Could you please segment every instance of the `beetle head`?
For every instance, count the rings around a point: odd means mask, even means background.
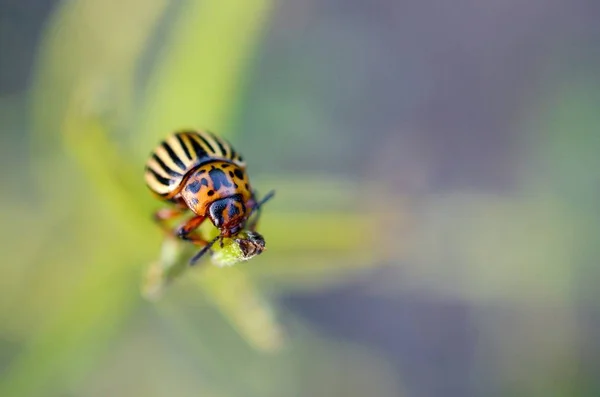
[[[240,231],[247,216],[247,210],[240,193],[232,196],[220,199],[215,201],[209,206],[208,213],[209,217],[214,225],[219,229],[222,237],[231,237]]]

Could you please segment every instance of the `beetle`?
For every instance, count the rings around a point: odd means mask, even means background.
[[[257,200],[256,192],[252,189],[246,169],[246,164],[242,157],[228,141],[208,131],[196,130],[181,130],[171,134],[152,151],[145,165],[145,182],[150,191],[161,200],[172,205],[172,208],[162,208],[155,212],[154,219],[165,232],[197,245],[205,246],[189,261],[192,265],[209,250],[219,238],[223,247],[223,238],[235,238],[240,231],[246,228],[255,234],[261,206],[274,196],[274,191],[269,192],[261,201]],[[219,231],[219,235],[209,242],[193,232],[208,218]],[[239,246],[250,253],[260,253],[264,248],[264,239],[259,235],[261,239],[245,240]],[[195,215],[174,229],[168,227],[167,222],[183,215],[190,211]],[[254,211],[257,215],[247,224]]]

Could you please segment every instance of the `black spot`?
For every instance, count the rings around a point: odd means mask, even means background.
[[[245,189],[247,189],[248,191],[249,187],[248,183],[247,182],[245,185]]]
[[[235,182],[234,185],[235,189],[238,189],[238,186]]]
[[[222,186],[229,187],[233,186],[232,185],[226,174],[221,170],[219,169],[211,169],[209,172],[209,176],[211,179],[213,183],[214,189],[218,191],[221,187]]]
[[[206,178],[202,178],[200,184],[203,186],[207,186],[208,188],[209,184]]]
[[[238,155],[238,159],[241,163],[242,162],[244,161],[242,156],[240,155]]]
[[[192,193],[198,193],[201,187],[201,184],[196,180],[193,181],[186,186],[186,190]]]
[[[199,171],[198,172],[199,175],[206,173],[206,171],[207,170],[203,169]]]
[[[234,173],[231,171],[229,171],[229,174],[232,179],[234,177]]]
[[[234,172],[236,177],[240,179],[243,179],[244,177],[244,175],[241,170],[237,169]]]
[[[211,170],[214,170],[215,168],[215,166],[213,165],[211,165]]]
[[[209,190],[207,193],[208,196],[213,196],[215,192],[213,191],[215,190]]]
[[[222,164],[221,167],[222,168],[224,169],[230,166],[230,164]]]

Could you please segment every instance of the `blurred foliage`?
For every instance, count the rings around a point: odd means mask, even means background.
[[[165,396],[290,396],[399,396],[410,381],[434,385],[458,383],[443,371],[465,366],[465,381],[483,396],[496,389],[507,395],[583,395],[598,386],[594,312],[599,307],[597,290],[600,223],[597,211],[599,170],[598,104],[600,85],[595,68],[586,69],[563,53],[542,63],[570,65],[539,80],[536,92],[508,125],[496,121],[496,108],[484,115],[515,133],[503,158],[515,184],[502,192],[459,187],[437,189],[436,183],[451,173],[434,168],[463,160],[461,171],[478,166],[483,156],[462,159],[444,145],[454,139],[474,153],[488,136],[477,132],[479,115],[469,113],[461,123],[461,107],[444,107],[479,92],[460,91],[444,76],[457,76],[458,88],[473,70],[475,85],[486,85],[505,47],[522,56],[526,43],[509,44],[494,23],[493,39],[476,48],[483,66],[464,58],[438,57],[452,40],[477,39],[468,28],[441,41],[430,20],[413,22],[428,33],[403,43],[398,62],[385,40],[404,30],[389,31],[382,14],[370,21],[384,30],[371,30],[348,9],[321,11],[322,19],[312,20],[309,6],[295,5],[285,21],[283,49],[261,69],[261,48],[272,23],[276,4],[268,0],[231,1],[84,0],[61,2],[48,22],[39,48],[30,97],[0,97],[1,151],[7,185],[0,196],[0,220],[4,259],[0,271],[0,396]],[[227,137],[249,162],[250,178],[262,194],[274,188],[278,193],[264,210],[259,231],[266,239],[268,252],[234,267],[186,266],[196,247],[163,237],[150,216],[161,205],[148,192],[142,177],[146,156],[164,135],[178,127],[206,128]],[[396,300],[386,321],[370,323],[378,315],[359,305],[349,308],[360,323],[373,329],[369,336],[388,335],[382,328],[397,326],[390,333],[403,357],[378,356],[371,348],[325,338],[275,303],[282,293],[309,293],[349,281],[384,264],[392,276],[371,280],[363,292]],[[421,367],[425,380],[399,379],[391,361],[398,360],[404,373]],[[381,95],[385,84],[405,80],[392,87],[414,87],[402,96]],[[384,132],[382,127],[415,116],[419,121]],[[486,7],[469,29],[485,31]],[[426,81],[441,59],[439,80]],[[488,13],[499,20],[512,6]],[[418,305],[433,300],[434,316]],[[455,318],[438,314],[457,307]],[[311,20],[294,30],[295,18]],[[344,23],[328,14],[350,15]],[[504,94],[499,91],[482,94],[486,99]],[[456,132],[467,126],[474,137]],[[425,48],[428,40],[439,41],[441,45]],[[411,50],[420,59],[406,60]],[[239,119],[256,121],[240,127]],[[471,65],[455,75],[449,71]],[[215,232],[207,223],[202,232]],[[458,157],[447,162],[436,157]]]
[[[35,205],[11,198],[11,213],[3,213],[4,221],[21,220],[17,230],[7,238],[8,256],[15,263],[2,269],[4,280],[14,280],[2,290],[6,338],[21,346],[0,379],[0,395],[29,396],[76,388],[134,315],[134,309],[146,306],[140,298],[139,285],[149,265],[160,260],[161,234],[151,220],[151,212],[160,206],[143,185],[142,170],[147,154],[163,136],[178,127],[207,127],[231,138],[229,121],[236,111],[238,94],[244,85],[244,73],[273,4],[264,0],[236,2],[97,1],[62,2],[48,25],[40,50],[32,96],[33,126],[32,149]],[[254,280],[267,279],[270,285],[281,283],[314,288],[316,280],[339,280],[351,268],[376,263],[364,249],[364,233],[375,224],[368,218],[346,212],[296,212],[285,203],[298,192],[315,189],[311,181],[286,184],[287,179],[256,177],[255,186],[275,187],[279,195],[264,214],[261,229],[270,251],[242,266],[222,269],[206,265],[181,280],[180,288],[193,288],[186,299],[210,301],[252,347],[264,352],[280,351],[284,338],[273,308]],[[177,303],[158,304],[158,313],[181,334],[182,344],[201,355],[204,367],[215,367],[214,357],[227,357],[226,367],[219,372],[244,377],[243,349],[209,343],[227,329],[215,317],[195,308],[184,315]],[[242,395],[279,396],[290,383],[284,379],[271,390],[246,391],[259,385],[249,372],[232,390]],[[321,191],[325,202],[347,197],[348,186]],[[323,376],[347,359],[333,356],[334,364],[321,363]],[[219,383],[203,379],[214,391],[228,383],[222,375]],[[389,388],[389,382],[371,381],[368,387]],[[27,250],[16,237],[20,235],[28,235]],[[358,367],[346,369],[357,374],[365,372]],[[363,376],[380,376],[375,368]],[[286,361],[285,356],[276,359],[275,367]],[[154,37],[160,26],[165,37]],[[316,354],[322,345],[306,350]],[[208,333],[207,323],[218,328]],[[161,395],[145,389],[144,395]],[[148,57],[155,59],[148,70]],[[199,325],[192,318],[204,319]],[[204,299],[195,293],[201,289]],[[327,186],[337,185],[325,180]]]

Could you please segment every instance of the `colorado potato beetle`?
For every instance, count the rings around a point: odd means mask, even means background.
[[[173,205],[173,207],[160,209],[154,215],[155,220],[167,233],[205,247],[190,260],[192,265],[207,252],[218,239],[223,246],[223,238],[235,238],[241,230],[246,229],[261,237],[237,242],[245,249],[259,253],[264,249],[264,240],[256,231],[261,206],[275,194],[273,190],[260,201],[257,200],[256,193],[251,187],[244,160],[228,141],[209,132],[186,130],[173,133],[164,140],[154,149],[146,163],[145,170],[145,180],[148,187],[158,198]],[[219,231],[219,235],[211,241],[207,241],[194,232],[207,217]],[[170,229],[165,222],[187,213],[190,210],[194,215],[178,227]],[[255,211],[257,215],[248,223]]]

